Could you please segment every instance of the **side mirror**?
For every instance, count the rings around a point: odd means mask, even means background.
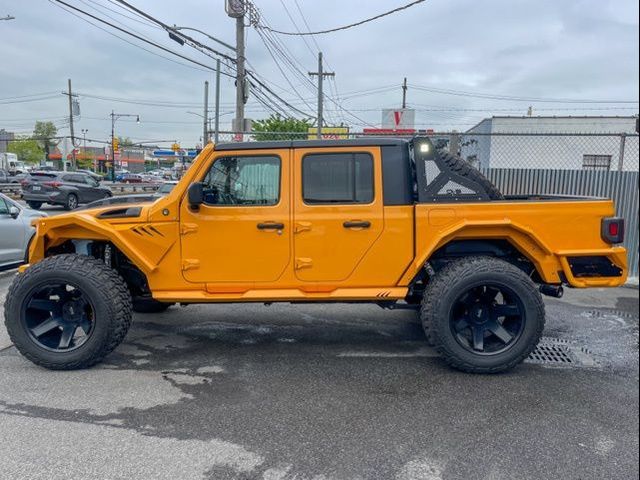
[[[14,219],[15,219],[19,216],[20,212],[20,211],[17,207],[13,206],[10,206],[9,209],[9,215]]]
[[[200,205],[204,202],[203,183],[199,182],[195,182],[190,185],[188,189],[188,200],[190,208],[194,209],[198,209]]]

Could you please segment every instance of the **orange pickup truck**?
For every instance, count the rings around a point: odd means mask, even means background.
[[[545,325],[543,294],[561,297],[563,287],[611,287],[623,284],[627,273],[623,219],[616,218],[611,200],[544,196],[505,197],[484,176],[459,157],[437,151],[427,137],[409,140],[370,137],[354,140],[257,142],[208,145],[170,194],[153,202],[105,206],[34,221],[37,231],[29,251],[29,264],[23,267],[10,288],[5,307],[6,327],[17,349],[33,362],[51,369],[85,368],[99,362],[122,341],[130,324],[133,312],[161,312],[174,303],[259,302],[370,302],[385,308],[416,308],[428,338],[452,367],[471,372],[499,372],[516,366],[535,348]]]

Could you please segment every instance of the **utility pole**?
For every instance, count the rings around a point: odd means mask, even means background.
[[[323,59],[322,52],[318,52],[318,72],[308,72],[310,76],[318,76],[318,94],[317,131],[317,138],[320,139],[322,138],[323,110],[323,80],[325,76],[335,76],[335,72],[323,72]]]
[[[69,114],[70,134],[72,153],[72,164],[74,165],[76,164],[75,151],[74,125],[73,122],[73,96],[72,92],[71,79],[68,79],[68,92],[65,94],[68,96]],[[67,167],[66,158],[63,158],[63,170],[67,172]]]
[[[236,66],[237,70],[236,85],[236,122],[235,126],[236,136],[238,140],[242,140],[242,133],[244,129],[245,86],[245,27],[244,23],[245,13],[243,10],[242,14],[236,17]]]
[[[220,110],[219,112],[220,104],[220,67],[221,63],[219,58],[216,61],[216,79],[215,102],[215,109],[214,132],[214,144],[217,144],[219,140],[219,122]]]
[[[208,92],[209,82],[205,80],[204,87],[204,100],[203,123],[203,148],[208,143],[209,139],[208,116]]]
[[[407,86],[407,79],[405,76],[402,88],[403,92],[402,101],[402,109],[405,109],[406,107],[406,96],[408,87]]]
[[[115,147],[116,143],[115,138],[115,124],[116,120],[122,117],[131,117],[136,118],[136,123],[139,124],[140,123],[140,119],[139,115],[135,114],[126,114],[116,113],[112,110],[111,115],[110,113],[111,121],[111,160],[110,177],[111,181],[115,181]]]

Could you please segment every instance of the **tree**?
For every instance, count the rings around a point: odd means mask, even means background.
[[[134,145],[134,142],[128,137],[123,137],[117,136],[119,147],[130,147]]]
[[[305,138],[311,125],[310,120],[308,119],[301,120],[289,117],[285,118],[277,114],[273,114],[266,119],[253,121],[252,134],[256,141],[279,140],[286,140],[301,139]]]
[[[44,150],[37,140],[29,137],[20,137],[9,143],[7,149],[8,152],[15,153],[20,161],[27,163],[39,163],[44,157]]]
[[[48,122],[36,121],[32,138],[38,141],[44,150],[47,161],[49,157],[50,149],[54,144],[51,139],[57,135],[57,129],[53,123],[54,122]]]

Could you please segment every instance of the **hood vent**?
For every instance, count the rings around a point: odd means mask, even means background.
[[[123,207],[105,211],[96,216],[97,218],[104,219],[127,218],[132,218],[139,217],[142,209],[141,207]]]

